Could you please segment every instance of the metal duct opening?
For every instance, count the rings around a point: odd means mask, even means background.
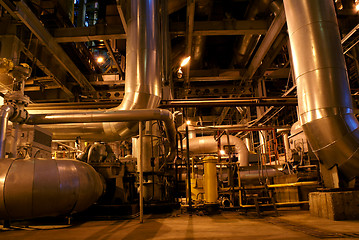
[[[359,125],[354,115],[346,68],[340,40],[340,36],[336,18],[334,5],[332,0],[284,0],[284,4],[292,52],[292,64],[297,86],[299,111],[301,124],[314,152],[327,169],[337,166],[340,173],[347,181],[359,175]]]
[[[218,153],[218,143],[213,136],[206,136],[202,137],[197,137],[189,139],[190,152],[197,153]],[[244,142],[240,139],[234,136],[230,135],[229,136],[229,143],[227,136],[222,136],[220,139],[222,146],[225,145],[234,145],[235,151],[233,152],[237,155],[240,166],[248,166],[248,150]],[[183,140],[183,149],[187,149],[187,147],[186,140]]]
[[[161,54],[160,50],[161,43],[159,23],[159,4],[158,0],[143,1],[139,0],[131,0],[131,17],[128,22],[126,54],[126,67],[125,94],[124,98],[119,106],[108,110],[110,112],[115,111],[139,109],[152,109],[158,107],[161,97],[161,93],[162,89],[161,84],[160,58]],[[132,122],[107,122],[103,123],[87,123],[65,124],[45,127],[52,131],[54,139],[70,140],[80,136],[84,139],[91,140],[113,141],[128,138],[137,133],[137,124]]]

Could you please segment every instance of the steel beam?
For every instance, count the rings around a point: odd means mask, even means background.
[[[122,25],[125,33],[127,33],[127,24],[126,19],[123,8],[124,10],[125,1],[123,0],[116,0],[116,5],[119,15],[121,19]]]
[[[33,62],[35,63],[38,68],[39,68],[55,82],[65,93],[68,97],[68,101],[74,99],[74,95],[68,87],[66,83],[66,70],[61,67],[59,62],[54,58],[52,58],[50,53],[43,46],[38,44],[37,40],[32,40],[28,45],[29,49],[25,48],[23,50],[24,54]]]
[[[267,33],[268,25],[266,21],[258,20],[251,21],[199,21],[193,22],[193,32],[192,36],[204,36],[227,35],[263,34]],[[121,39],[126,39],[126,33],[122,25],[107,25],[99,24],[95,26],[86,27],[64,28],[53,29],[53,35],[57,42],[61,43],[64,42],[84,42],[98,40]],[[172,23],[170,26],[170,35],[185,36],[186,32],[186,23],[182,22],[177,23]]]
[[[192,52],[192,46],[193,34],[194,24],[195,4],[195,0],[187,0],[187,9],[186,28],[186,57],[189,56],[191,56]],[[186,67],[185,65],[185,82],[186,88],[189,88],[189,83],[190,67],[190,63],[189,61]]]
[[[59,28],[53,30],[53,35],[58,43],[67,42],[84,42],[98,40],[121,39],[126,39],[126,34],[123,28],[123,26],[119,25],[110,25],[110,26],[102,24],[96,24],[98,25],[87,27],[65,28]]]
[[[286,19],[283,6],[282,6],[280,11],[278,15],[276,16],[268,30],[261,44],[255,54],[249,66],[247,71],[243,74],[243,79],[252,79],[257,70],[261,65],[262,61],[268,52],[274,42],[282,30],[282,29],[286,22]]]
[[[126,79],[125,78],[124,73],[117,61],[114,55],[114,53],[112,49],[112,48],[108,42],[108,40],[104,40],[104,43],[107,49],[108,53],[112,59],[118,71],[121,76],[122,80]]]
[[[51,53],[59,62],[69,73],[79,84],[82,87],[87,91],[94,94],[97,93],[93,87],[86,78],[80,71],[70,58],[62,48],[56,41],[30,9],[24,1],[20,1],[16,3],[16,9],[15,13],[20,20],[25,24]]]
[[[232,20],[228,21],[198,21],[194,22],[193,36],[204,36],[227,35],[237,35],[256,34],[260,35],[266,33],[268,29],[268,25],[266,21],[258,20]],[[183,22],[175,22],[170,25],[170,33],[173,35],[184,36],[186,31],[186,24]]]

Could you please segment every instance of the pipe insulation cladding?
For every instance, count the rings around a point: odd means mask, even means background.
[[[348,181],[359,175],[359,124],[353,113],[352,103],[345,61],[343,55],[339,30],[333,0],[284,0],[284,4],[292,53],[292,65],[297,86],[297,90],[300,120],[314,153],[327,169],[338,166],[339,173],[344,180]]]
[[[195,153],[218,153],[218,143],[215,139],[214,136],[205,136],[203,137],[197,137],[190,139],[189,140],[189,148],[190,152]],[[234,145],[234,152],[237,157],[238,157],[238,161],[240,164],[240,166],[248,166],[249,162],[248,157],[248,150],[245,144],[242,140],[237,137],[230,135],[229,136],[229,144],[227,136],[223,136],[220,138],[221,144],[222,146],[227,145]],[[186,139],[184,139],[182,145],[183,143],[183,149],[186,150],[187,148]]]
[[[23,219],[27,219],[48,216],[68,215],[72,213],[83,211],[93,204],[102,194],[104,190],[104,185],[100,176],[91,166],[86,163],[75,160],[65,159],[60,160],[46,159],[30,159],[1,159],[0,164],[0,219],[8,220]]]
[[[125,95],[120,105],[111,109],[107,110],[108,112],[141,109],[152,109],[157,108],[160,102],[162,92],[160,63],[161,49],[162,44],[160,31],[159,15],[161,11],[159,11],[160,6],[158,0],[142,1],[144,0],[131,0],[131,15],[128,21],[128,25],[126,47],[126,66]],[[53,139],[61,139],[72,140],[79,136],[85,140],[115,141],[132,137],[138,133],[138,124],[134,122],[98,122],[94,123],[84,123],[58,124],[50,126],[43,126],[53,133]]]

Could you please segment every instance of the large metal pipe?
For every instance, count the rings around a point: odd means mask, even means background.
[[[0,159],[4,159],[5,157],[5,143],[6,131],[8,126],[8,122],[10,117],[14,112],[14,108],[10,106],[6,105],[3,105],[0,109]]]
[[[170,111],[163,109],[138,109],[134,110],[111,111],[103,112],[96,112],[68,114],[32,114],[29,118],[26,123],[29,124],[47,124],[68,123],[91,123],[116,122],[128,122],[132,124],[136,124],[136,122],[141,121],[159,120],[164,122],[167,136],[170,146],[171,150],[168,156],[170,162],[174,159],[176,151],[176,131],[173,119],[173,115]],[[68,139],[66,128],[62,128],[63,134],[66,137],[63,139]],[[97,141],[100,137],[101,140],[106,139],[105,135],[103,139],[101,135],[95,135]],[[55,126],[59,125],[51,125],[51,127]],[[76,124],[74,125],[76,128]]]
[[[340,36],[335,12],[335,8],[332,0],[284,0],[284,4],[289,34],[292,50],[292,61],[297,87],[300,120],[306,135],[314,152],[323,164],[328,170],[337,164],[340,175],[347,181],[359,175],[359,124],[354,115],[346,68],[342,50]]]
[[[38,217],[49,216],[67,215],[87,209],[91,205],[102,195],[104,188],[103,183],[98,173],[89,164],[75,160],[65,159],[61,160],[45,159],[1,159],[0,164],[0,219],[10,220],[13,219],[26,219]]]
[[[218,153],[218,143],[213,136],[205,136],[203,137],[198,137],[190,139],[189,140],[190,152],[197,153]],[[221,137],[220,141],[222,145],[234,145],[235,150],[235,154],[238,158],[238,160],[240,164],[240,166],[248,166],[248,150],[246,146],[242,140],[234,136],[230,135],[229,136],[229,144],[227,136],[225,136]],[[186,141],[183,141],[183,149],[187,149],[187,146]]]
[[[160,45],[159,22],[157,12],[159,8],[158,0],[145,1],[139,0],[131,0],[131,16],[128,22],[126,54],[126,67],[125,94],[124,98],[119,106],[108,110],[108,112],[138,109],[151,109],[155,108],[159,105],[161,97],[160,58]],[[94,139],[106,141],[113,141],[128,138],[136,134],[138,127],[137,123],[125,122],[83,123],[79,122],[79,124],[51,126],[50,130],[53,132],[54,139],[63,139],[67,136],[80,136],[84,139]],[[126,112],[131,115],[133,113]]]

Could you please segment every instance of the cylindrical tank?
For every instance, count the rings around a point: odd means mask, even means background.
[[[218,197],[218,186],[217,179],[216,166],[217,160],[215,157],[211,156],[206,156],[208,157],[203,158],[204,168],[204,179],[205,199],[206,203],[217,203]]]
[[[0,159],[0,219],[10,220],[11,219],[25,219],[48,216],[66,215],[84,210],[93,204],[102,194],[104,190],[104,185],[100,176],[91,166],[86,163],[80,161],[69,159],[53,160],[55,159],[39,159],[29,158],[27,159]]]

